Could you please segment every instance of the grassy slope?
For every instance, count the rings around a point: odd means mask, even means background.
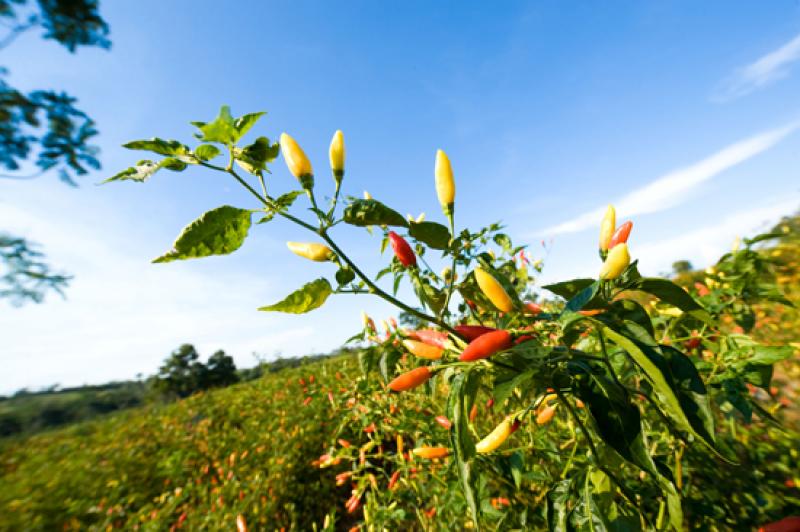
[[[193,397],[171,405],[130,410],[101,419],[0,444],[0,529],[25,530],[122,526],[129,528],[138,523],[143,529],[164,530],[183,519],[183,529],[230,528],[241,511],[272,528],[296,526],[307,530],[312,522],[321,521],[332,504],[337,489],[325,471],[311,466],[310,460],[320,455],[329,436],[334,409],[327,395],[331,390],[335,398],[357,370],[354,358],[345,356],[269,375],[261,379]]]

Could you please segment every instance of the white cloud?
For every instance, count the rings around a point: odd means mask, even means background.
[[[691,197],[689,193],[692,189],[713,178],[726,170],[750,159],[775,145],[800,127],[800,122],[794,122],[784,126],[761,133],[733,144],[692,165],[674,171],[660,177],[646,185],[633,191],[614,202],[618,212],[624,213],[626,217],[657,212],[676,206]],[[593,227],[598,227],[605,211],[606,207],[600,207],[582,214],[573,219],[539,231],[536,235],[553,235],[578,232]]]
[[[800,34],[777,49],[768,53],[752,63],[738,69],[716,89],[712,98],[716,101],[723,102],[738,98],[770,85],[788,76],[792,65],[800,59]]]
[[[728,251],[736,237],[752,237],[758,232],[769,229],[784,216],[794,213],[800,204],[800,195],[795,194],[791,196],[776,199],[746,211],[737,211],[715,224],[673,237],[632,247],[631,253],[640,259],[640,269],[648,274],[670,271],[672,263],[676,260],[687,259],[696,267],[706,266],[715,262],[724,253]]]

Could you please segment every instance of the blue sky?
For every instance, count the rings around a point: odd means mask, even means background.
[[[48,175],[36,181],[0,181],[0,226],[43,244],[51,261],[76,276],[65,301],[51,296],[44,305],[0,309],[1,393],[56,383],[71,385],[153,373],[162,359],[182,342],[194,342],[204,356],[222,347],[243,367],[255,363],[251,353],[297,355],[335,348],[358,327],[361,308],[381,319],[394,310],[367,297],[337,296],[313,314],[299,316],[259,313],[254,308],[277,300],[304,282],[334,271],[331,266],[307,263],[287,252],[284,241],[308,238],[281,221],[254,228],[244,247],[231,256],[153,266],[148,261],[168,249],[183,225],[216,205],[256,206],[233,180],[199,169],[157,175],[147,184],[124,183],[99,187],[94,184],[134,162],[140,155],[118,147],[128,140],[156,136],[191,141],[191,120],[211,120],[222,103],[231,105],[234,113],[269,111],[253,132],[275,138],[284,130],[295,136],[313,160],[320,185],[328,194],[327,145],[334,130],[344,129],[348,151],[345,191],[356,196],[366,189],[401,212],[441,219],[433,187],[434,150],[447,150],[458,182],[457,223],[474,228],[502,219],[515,241],[530,243],[533,257],[544,257],[539,241],[554,239],[541,282],[597,273],[596,240],[600,208],[615,202],[620,219],[634,219],[631,249],[646,273],[664,272],[680,257],[707,266],[740,234],[750,234],[800,207],[800,5],[795,1],[761,3],[623,2],[602,5],[589,2],[503,2],[503,10],[484,2],[307,2],[105,1],[100,8],[111,27],[112,50],[83,49],[74,55],[34,34],[24,35],[3,53],[13,84],[24,89],[59,87],[71,92],[98,122],[104,169],[72,190]],[[373,272],[390,257],[377,255],[379,240],[345,227],[334,235]],[[273,166],[272,190],[287,190],[294,185],[281,160]]]

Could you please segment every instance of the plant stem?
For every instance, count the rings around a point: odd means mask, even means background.
[[[446,298],[438,317],[441,319],[446,313],[449,314],[448,306],[453,292],[456,280],[456,272],[457,250],[451,248],[452,257],[452,263],[448,288],[446,294]],[[455,241],[454,215],[451,212],[448,216],[451,237],[450,244],[452,245]]]
[[[425,321],[436,324],[450,333],[460,337],[456,331],[445,322],[432,316],[423,313],[392,296],[374,284],[370,278],[365,275],[329,236],[324,226],[317,228],[283,211],[278,211],[277,214],[291,221],[320,236],[333,250],[339,257],[347,263],[354,272],[369,287],[371,292],[397,307]],[[263,197],[233,170],[232,166],[225,168],[203,162],[199,165],[230,174],[261,203],[273,210],[274,206],[269,196]],[[312,201],[315,205],[312,193],[311,195]]]
[[[371,279],[364,274],[342,250],[338,247],[325,230],[318,233],[340,258],[347,263],[356,275],[364,281],[370,289],[370,291],[392,304],[415,316],[428,322],[436,324],[454,335],[459,336],[457,332],[446,323],[432,316],[430,316],[406,304],[387,293],[374,284]]]

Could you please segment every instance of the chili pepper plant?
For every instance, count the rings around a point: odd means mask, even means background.
[[[752,304],[764,296],[788,305],[777,293],[760,290],[757,277],[745,273],[762,267],[763,258],[752,250],[761,239],[746,240],[744,247],[725,256],[715,271],[729,275],[726,291],[700,297],[666,279],[641,275],[628,247],[633,223],[618,224],[613,206],[600,221],[598,276],[568,280],[542,287],[553,297],[546,300],[534,294],[534,276],[542,263],[532,263],[497,223],[475,231],[464,227],[470,220],[458,212],[453,168],[441,149],[435,155],[432,186],[442,207],[442,221],[406,218],[380,200],[341,196],[346,167],[343,132],[334,133],[329,155],[331,182],[321,184],[300,144],[284,132],[277,143],[263,136],[242,141],[264,113],[233,117],[226,106],[213,121],[191,123],[198,128],[194,145],[157,138],[130,142],[124,147],[157,154],[158,160],[143,160],[107,180],[145,182],[161,169],[180,173],[192,165],[228,176],[249,192],[253,204],[212,208],[187,225],[157,263],[229,254],[241,247],[249,232],[268,222],[294,223],[301,241],[288,242],[289,251],[312,261],[334,263],[333,277],[319,276],[261,311],[303,314],[321,306],[334,294],[356,294],[384,299],[420,326],[412,330],[388,326],[382,339],[371,317],[353,339],[371,342],[359,360],[364,371],[353,397],[384,397],[360,403],[354,417],[343,416],[339,433],[355,435],[353,422],[371,419],[356,431],[367,439],[365,446],[333,445],[322,466],[349,465],[336,479],[354,487],[342,510],[367,526],[410,524],[415,512],[422,527],[437,522],[437,505],[424,505],[419,484],[409,483],[417,474],[436,484],[437,499],[442,504],[440,528],[483,528],[548,526],[552,529],[683,529],[687,521],[689,466],[698,460],[719,464],[720,472],[738,463],[738,454],[723,438],[729,420],[774,419],[769,406],[750,393],[750,387],[769,388],[773,364],[792,355],[792,347],[760,345],[750,337]],[[392,252],[384,269],[374,273],[364,271],[335,240],[339,224],[365,228],[364,237],[381,236],[381,253],[390,245]],[[425,411],[403,412],[404,397],[427,396]],[[281,154],[295,182],[267,169]],[[425,258],[437,253],[449,267],[437,274]],[[397,294],[404,282],[414,289],[415,301],[402,300]],[[413,498],[402,495],[403,489],[415,489]],[[739,324],[733,331],[726,318]]]

